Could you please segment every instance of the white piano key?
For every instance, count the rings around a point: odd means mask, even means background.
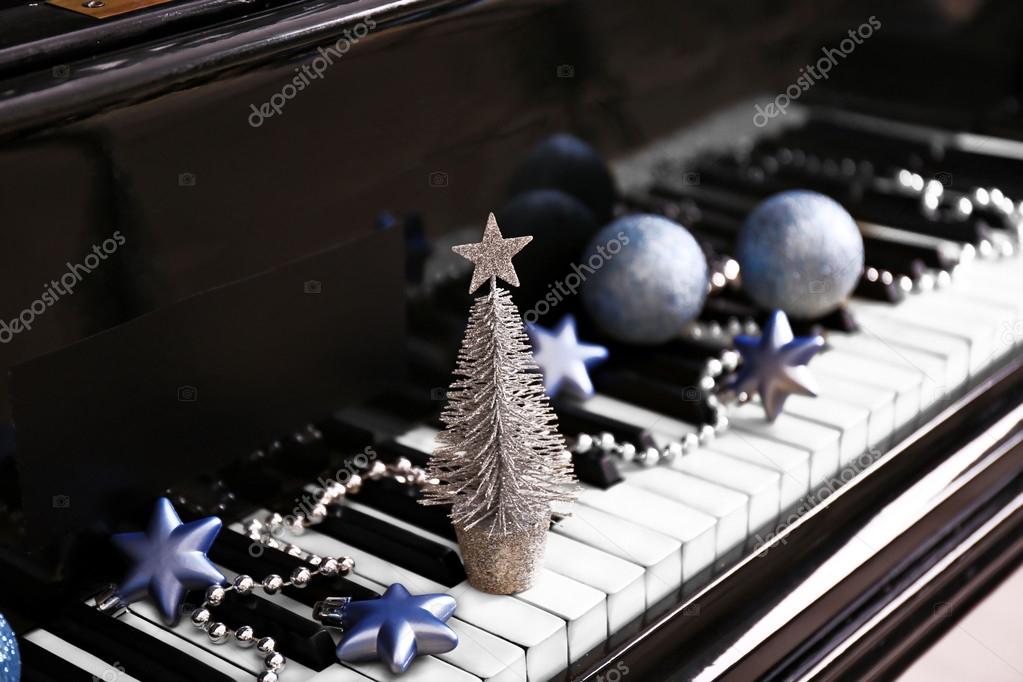
[[[183,617],[178,624],[172,627],[165,625],[156,608],[147,601],[139,601],[129,606],[129,612],[154,627],[148,632],[156,636],[159,629],[172,637],[164,639],[182,649],[182,640],[203,651],[211,657],[202,659],[210,665],[216,657],[225,661],[248,673],[237,678],[249,682],[264,669],[261,657],[253,648],[243,649],[229,641],[223,644],[213,644],[206,633],[192,625],[187,617]],[[288,657],[287,652],[281,651],[287,660],[285,671],[297,680],[304,680],[312,676],[313,671]]]
[[[930,335],[938,345],[925,349],[899,342],[890,342],[873,334],[868,328],[859,333],[851,334],[832,332],[828,334],[828,343],[837,351],[889,363],[921,376],[921,402],[929,404],[962,384],[968,377],[968,363],[964,344],[952,338]],[[897,425],[907,423],[896,418]]]
[[[676,458],[669,466],[674,469],[744,493],[749,499],[749,533],[776,521],[781,509],[781,475],[777,471],[713,452],[705,448],[700,448],[685,456]],[[794,503],[798,496],[788,501]]]
[[[357,663],[347,662],[343,666],[348,667],[375,682],[433,682],[437,680],[442,680],[454,682],[478,682],[480,678],[432,656],[422,656],[417,658],[405,672],[397,675],[393,673],[382,662],[361,662]],[[343,667],[339,665],[331,668],[338,668]],[[285,669],[285,675],[289,670]]]
[[[782,412],[773,423],[765,419],[763,407],[756,401],[740,405],[730,406],[727,412],[731,428],[743,432],[750,433],[806,449],[811,452],[811,478],[813,483],[825,480],[838,471],[840,458],[840,431]],[[825,359],[816,357],[814,362]]]
[[[606,595],[591,587],[545,568],[541,568],[532,587],[522,592],[516,593],[515,597],[551,613],[567,622],[569,661],[574,662],[606,639],[608,635],[608,621]]]
[[[902,330],[914,328],[936,334],[940,334],[959,340],[967,345],[969,368],[971,377],[991,356],[990,332],[985,327],[976,325],[977,320],[972,316],[962,319],[960,315],[953,315],[947,310],[941,310],[939,305],[933,309],[905,305],[884,307],[880,304],[858,300],[852,300],[848,307],[862,327],[864,320],[872,328],[877,327],[880,321],[886,321]],[[930,300],[928,296],[921,296],[918,300]]]
[[[551,532],[548,537],[544,566],[553,571],[601,591],[606,595],[608,632],[612,634],[643,613],[646,607],[644,569],[640,566],[563,535]]]
[[[854,404],[867,409],[869,413],[867,442],[869,448],[879,448],[887,445],[895,429],[895,392],[889,389],[855,382],[833,375],[817,375],[821,398],[831,398]]]
[[[814,359],[814,370],[820,370],[825,375],[830,373],[856,382],[883,387],[896,392],[895,417],[897,429],[913,422],[921,411],[923,375],[918,371],[914,371],[889,361],[875,359],[837,351],[823,353]]]
[[[989,365],[1008,352],[1016,345],[1017,339],[1011,335],[1006,335],[1006,330],[1011,330],[1021,318],[1021,307],[1023,303],[1011,299],[1020,295],[1011,293],[1008,297],[992,296],[979,296],[972,292],[950,287],[941,292],[941,296],[960,309],[967,309],[983,315],[990,320],[991,324],[993,349],[990,357],[985,365]]]
[[[69,663],[94,676],[94,679],[107,680],[115,677],[120,682],[139,682],[138,678],[116,668],[109,663],[74,645],[44,629],[36,629],[24,635],[25,640],[32,642],[47,651],[58,656]],[[236,672],[244,674],[241,670]]]
[[[784,409],[790,414],[837,430],[841,433],[839,449],[840,457],[839,464],[843,465],[864,452],[868,446],[868,432],[869,410],[844,401],[822,396],[816,397],[793,395],[787,399]]]
[[[701,571],[713,565],[716,555],[715,518],[650,492],[623,482],[607,490],[584,487],[577,502],[650,528],[680,541],[682,550],[682,573],[683,581],[689,580]]]
[[[370,682],[371,679],[352,669],[341,665],[333,665],[317,673],[307,681],[301,682]],[[282,682],[289,682],[285,676]]]
[[[749,499],[746,495],[688,474],[661,467],[644,469],[624,467],[622,473],[626,483],[651,492],[708,515],[716,519],[716,558],[720,560],[737,547],[742,547],[749,530]]]
[[[351,556],[355,562],[354,572],[382,585],[400,582],[413,593],[447,593],[454,597],[458,604],[455,614],[457,618],[525,648],[527,674],[529,680],[544,680],[567,667],[569,660],[567,627],[565,621],[514,597],[487,594],[474,589],[467,582],[448,588],[374,556],[364,551],[313,530],[308,530],[300,536],[285,535],[285,539],[308,551],[324,556]],[[251,516],[261,519],[269,512],[260,509]],[[241,533],[241,524],[231,528]]]
[[[553,533],[559,534],[641,566],[645,571],[644,578],[647,608],[679,588],[682,582],[682,546],[679,540],[608,513],[581,505],[574,505],[571,511],[572,515],[561,520],[554,526]]]
[[[903,301],[894,305],[872,301],[855,301],[851,307],[855,315],[865,310],[896,320],[940,331],[967,339],[971,345],[972,367],[977,368],[991,356],[992,351],[991,344],[997,324],[990,308],[961,301],[951,290],[942,289],[908,297]]]
[[[781,511],[787,510],[809,492],[811,483],[811,458],[808,450],[788,445],[777,441],[739,432],[731,431],[718,436],[701,450],[717,453],[778,472],[781,478]],[[825,474],[818,480],[813,480],[813,485],[823,481]]]
[[[460,620],[452,616],[446,623],[459,637],[459,643],[451,652],[418,657],[413,665],[426,669],[420,674],[433,673],[440,675],[448,672],[448,668],[432,663],[430,659],[439,659],[471,675],[473,679],[480,679],[489,682],[523,682],[526,678],[524,652],[519,647]],[[407,680],[409,672],[396,676],[383,666],[363,667],[363,664],[344,663],[329,668],[321,674],[334,670],[337,679]],[[261,594],[260,597],[273,602],[313,622],[312,608],[280,593],[274,595]],[[347,578],[382,595],[387,586],[351,573]],[[217,566],[228,579],[232,580],[238,574],[228,569]],[[331,628],[326,628],[334,637],[336,643],[340,641],[339,633]],[[359,678],[348,678],[346,670]],[[360,672],[343,666],[356,667]],[[329,676],[323,679],[333,679]]]

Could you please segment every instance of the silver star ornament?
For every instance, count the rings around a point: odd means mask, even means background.
[[[509,238],[503,238],[494,214],[490,212],[481,242],[452,246],[454,252],[472,262],[475,266],[469,290],[470,294],[474,292],[485,282],[493,277],[499,278],[513,286],[519,286],[519,281],[511,259],[532,240],[532,236]]]
[[[734,391],[759,394],[768,420],[773,422],[781,412],[785,401],[789,395],[796,394],[817,397],[816,381],[805,364],[824,347],[824,340],[822,336],[795,337],[785,313],[778,309],[771,313],[760,337],[737,336],[734,341],[735,347],[742,357],[742,364],[731,386]]]

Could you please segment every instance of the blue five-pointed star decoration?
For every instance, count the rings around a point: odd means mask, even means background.
[[[567,314],[552,331],[533,324],[527,324],[527,331],[534,346],[534,358],[543,373],[545,390],[549,396],[554,397],[563,387],[569,389],[581,397],[593,396],[594,390],[587,368],[608,358],[608,350],[603,346],[579,342],[574,317]]]
[[[135,561],[134,565],[118,591],[121,598],[128,602],[136,601],[148,593],[152,596],[165,620],[170,624],[177,622],[182,601],[188,589],[204,588],[224,582],[224,577],[208,559],[207,554],[222,525],[220,518],[210,517],[183,524],[168,498],[159,498],[147,531],[112,535],[112,542]]]
[[[444,653],[456,648],[459,636],[444,623],[456,609],[456,600],[447,594],[431,594],[412,596],[401,584],[393,583],[379,599],[350,602],[345,606],[343,620],[345,632],[336,652],[339,661],[357,662],[380,659],[396,674],[405,672],[417,655]]]
[[[816,397],[817,392],[816,383],[806,364],[825,345],[822,336],[794,337],[788,319],[783,311],[775,310],[768,319],[761,337],[736,336],[734,341],[736,350],[741,354],[742,364],[732,386],[735,391],[751,394],[755,391],[760,396],[768,421],[774,421],[781,412],[785,401],[789,395],[798,394]]]

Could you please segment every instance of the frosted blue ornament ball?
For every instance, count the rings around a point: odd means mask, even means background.
[[[860,278],[864,263],[863,239],[854,220],[842,206],[827,196],[807,190],[792,190],[774,195],[759,204],[746,219],[737,241],[736,258],[740,264],[743,288],[752,299],[764,309],[783,309],[789,316],[803,319],[820,317],[837,308],[852,292]]]
[[[639,344],[661,343],[678,336],[686,325],[699,314],[708,292],[708,267],[704,254],[691,234],[681,225],[660,216],[637,214],[615,220],[597,234],[582,255],[579,265],[590,269],[582,286],[583,304],[591,317],[607,334],[623,342]]]
[[[20,654],[15,635],[6,619],[0,614],[0,682],[19,682],[21,669]]]

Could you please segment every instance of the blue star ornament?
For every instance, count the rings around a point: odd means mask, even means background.
[[[816,381],[805,364],[825,345],[822,336],[794,337],[788,319],[783,311],[777,309],[769,316],[761,337],[735,336],[735,347],[742,357],[742,364],[731,388],[738,392],[759,394],[768,420],[773,422],[781,412],[785,401],[789,395],[796,394],[817,397]]]
[[[147,531],[112,535],[112,542],[122,551],[134,560],[134,565],[118,591],[121,598],[127,602],[137,601],[148,593],[152,596],[167,624],[177,623],[182,601],[188,589],[206,588],[212,584],[224,583],[225,578],[208,559],[207,554],[222,526],[221,520],[216,517],[207,517],[184,525],[168,498],[159,498]]]
[[[444,623],[455,611],[457,605],[454,597],[444,594],[411,595],[403,585],[396,583],[389,586],[380,598],[346,603],[341,610],[340,619],[345,631],[336,651],[338,661],[353,662],[380,660],[395,674],[405,672],[417,655],[436,654],[450,651],[458,645],[458,635]]]
[[[545,390],[548,395],[553,397],[563,388],[567,388],[581,397],[593,396],[594,388],[587,368],[608,358],[608,351],[605,347],[595,344],[581,343],[578,339],[576,324],[573,315],[566,315],[552,331],[534,324],[527,324],[527,331],[534,347],[534,358],[543,373]]]

